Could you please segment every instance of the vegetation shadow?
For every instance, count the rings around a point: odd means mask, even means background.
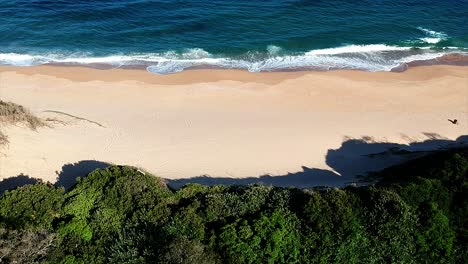
[[[57,176],[57,181],[55,184],[56,186],[65,188],[65,190],[69,190],[76,182],[78,177],[83,177],[93,171],[97,169],[101,169],[109,167],[112,164],[108,163],[94,160],[84,160],[75,163],[71,163],[63,165],[60,172],[58,171],[56,172]]]
[[[33,178],[23,174],[20,174],[20,175],[4,179],[0,181],[0,197],[5,191],[14,189],[25,185],[38,183],[40,180]]]
[[[311,186],[324,185],[333,185],[340,181],[340,176],[332,171],[320,169],[310,168],[303,166],[302,171],[279,176],[265,175],[258,177],[239,178],[217,177],[211,177],[207,175],[198,176],[196,177],[183,179],[167,180],[168,185],[173,188],[177,189],[189,183],[196,183],[206,185],[244,185],[259,184],[276,186],[281,187],[291,187],[306,188]]]
[[[468,135],[462,136],[455,140],[451,140],[434,133],[423,133],[427,139],[423,141],[405,144],[386,142],[377,142],[371,137],[367,136],[357,139],[346,139],[338,149],[332,149],[328,150],[325,158],[327,165],[333,170],[326,170],[302,166],[302,171],[283,175],[274,176],[270,175],[254,176],[246,178],[212,177],[205,175],[188,178],[171,180],[167,179],[167,184],[171,187],[177,189],[188,183],[195,183],[207,185],[238,185],[261,184],[283,187],[288,187],[307,188],[321,186],[341,187],[352,184],[364,184],[363,177],[372,172],[378,171],[397,164],[416,158],[420,157],[435,151],[464,147],[468,147]]]
[[[359,176],[372,172],[379,171],[383,169],[427,154],[431,152],[448,149],[468,146],[468,136],[462,136],[454,140],[450,140],[433,133],[423,133],[427,138],[427,140],[405,144],[385,142],[377,142],[370,137],[363,137],[360,139],[350,139],[342,143],[341,147],[337,149],[331,149],[327,152],[326,159],[326,164],[346,179],[352,180]]]

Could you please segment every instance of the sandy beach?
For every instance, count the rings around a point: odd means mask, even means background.
[[[106,163],[133,165],[164,178],[175,180],[203,176],[198,179],[210,182],[211,178],[225,179],[252,179],[243,183],[254,183],[257,176],[268,175],[282,177],[281,185],[308,186],[320,184],[352,182],[354,176],[367,170],[378,169],[401,160],[402,156],[373,160],[369,158],[393,148],[409,150],[426,150],[465,143],[468,132],[468,67],[436,65],[415,67],[401,73],[352,71],[251,73],[238,70],[190,70],[170,75],[155,75],[142,70],[115,69],[105,70],[77,67],[40,66],[30,67],[0,66],[0,99],[23,105],[40,117],[51,120],[50,126],[33,131],[25,127],[3,125],[2,129],[11,142],[0,150],[0,179],[23,175],[53,182],[68,169],[70,178]],[[263,177],[261,181],[274,184],[273,177]],[[459,119],[456,126],[446,119]]]

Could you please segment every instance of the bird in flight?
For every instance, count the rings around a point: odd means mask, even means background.
[[[452,119],[448,119],[448,121],[455,125],[459,122],[458,121],[457,119],[450,120]]]

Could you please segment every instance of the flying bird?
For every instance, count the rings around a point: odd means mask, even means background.
[[[458,120],[456,119],[450,120],[452,119],[448,119],[448,121],[455,125],[459,124],[458,123]]]

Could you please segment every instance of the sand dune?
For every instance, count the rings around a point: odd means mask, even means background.
[[[162,177],[187,183],[179,179],[205,175],[227,179],[239,178],[250,179],[263,175],[291,175],[279,185],[310,186],[316,184],[342,183],[353,181],[353,176],[364,172],[356,168],[377,169],[386,165],[386,160],[395,163],[403,158],[371,160],[358,158],[370,154],[381,153],[395,148],[421,151],[465,142],[468,131],[468,67],[438,66],[419,66],[402,73],[348,71],[314,72],[254,73],[232,70],[193,70],[171,75],[159,76],[140,70],[99,70],[87,68],[42,66],[24,68],[0,67],[0,99],[25,105],[38,116],[55,120],[50,128],[46,127],[33,131],[17,126],[3,126],[2,130],[8,135],[10,143],[0,151],[0,180],[21,174],[54,182],[65,169],[67,178],[106,163],[134,165]],[[340,159],[354,160],[350,165],[340,166]],[[352,143],[363,144],[360,148],[348,148]],[[458,125],[451,124],[448,119],[458,119]],[[363,166],[365,161],[376,166]],[[426,140],[424,144],[408,144]]]

